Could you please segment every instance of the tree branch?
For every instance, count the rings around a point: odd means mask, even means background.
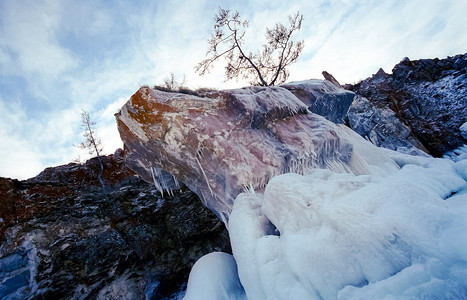
[[[290,24],[288,28],[278,22],[273,29],[266,29],[267,44],[263,46],[263,51],[256,54],[246,54],[243,47],[243,39],[245,32],[244,28],[248,27],[248,22],[241,20],[238,12],[232,13],[228,10],[220,8],[218,12],[215,16],[214,32],[209,40],[210,48],[207,52],[207,58],[202,61],[195,67],[195,71],[201,75],[205,75],[216,61],[222,57],[226,57],[227,63],[225,67],[225,72],[227,80],[240,77],[241,76],[246,79],[250,79],[260,86],[269,86],[284,82],[287,78],[289,74],[286,67],[297,60],[303,48],[303,40],[295,43],[291,40],[294,32],[300,29],[303,18],[298,12],[293,16],[289,16],[289,22]],[[221,45],[230,43],[229,47],[221,53],[217,53],[217,48]],[[228,30],[229,34],[224,36],[224,30]]]

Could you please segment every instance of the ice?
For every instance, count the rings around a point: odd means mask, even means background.
[[[159,168],[150,166],[150,170],[154,185],[155,185],[156,189],[160,192],[163,197],[164,193],[164,192],[170,196],[174,196],[173,195],[174,190],[179,190],[180,188],[180,184],[176,177]]]
[[[264,193],[242,193],[235,200],[229,223],[229,230],[233,253],[238,266],[238,274],[248,299],[424,299],[463,299],[467,294],[467,160],[459,159],[455,160],[411,157],[393,153],[394,158],[403,168],[384,176],[340,173],[317,168],[305,175],[285,174],[277,176],[268,183]]]
[[[236,300],[246,300],[244,290],[238,279],[236,263],[232,255],[220,252],[214,252],[204,256],[197,261],[190,272],[187,290],[184,299],[187,300],[225,300],[229,299]]]

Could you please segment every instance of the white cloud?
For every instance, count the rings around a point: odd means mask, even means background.
[[[0,150],[0,154],[2,157],[0,161],[0,176],[12,178],[25,179],[35,176],[43,170],[44,165],[40,163],[40,160],[38,156],[38,149],[31,149],[31,146],[29,142],[21,139],[17,139],[9,135],[1,129],[0,131],[0,139],[2,139],[2,143],[7,144],[9,148],[1,147]]]
[[[349,15],[333,24],[327,25],[337,27],[330,34],[322,45],[310,57],[305,48],[304,59],[294,67],[299,78],[303,73],[303,65],[308,66],[313,77],[320,77],[321,71],[326,70],[330,72],[342,83],[352,83],[365,78],[376,72],[381,66],[386,72],[390,72],[393,66],[406,56],[412,59],[435,57],[442,57],[464,52],[467,47],[467,43],[459,41],[467,41],[467,30],[458,30],[466,26],[462,19],[460,11],[467,11],[466,5],[459,2],[431,1],[393,1],[391,2],[365,3],[355,6],[349,11]],[[445,23],[444,30],[441,26],[436,34],[431,34],[438,29],[435,20],[440,24]],[[312,34],[309,39],[308,48],[314,40]]]
[[[9,50],[10,54],[10,60],[13,65],[7,66],[6,69],[16,74],[32,73],[35,76],[46,76],[55,77],[76,66],[76,63],[70,50],[64,48],[57,42],[55,34],[59,30],[60,2],[54,1],[26,1],[8,0],[3,3],[1,16],[3,25],[0,36],[0,46]],[[19,67],[18,71],[15,67]]]
[[[22,135],[18,129],[17,125],[21,124],[27,120],[21,108],[13,101],[7,104],[0,97],[0,114],[3,118],[0,118],[0,139],[1,143],[0,152],[0,176],[7,177],[20,178],[24,179],[32,176],[42,170],[42,166],[40,162],[41,151],[30,141],[28,136]],[[26,122],[29,124],[23,124],[33,132],[36,127],[36,122]]]

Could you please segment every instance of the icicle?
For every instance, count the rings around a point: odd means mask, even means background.
[[[170,190],[167,184],[167,180],[164,177],[162,172],[159,171],[159,181],[161,182],[162,188],[166,191],[169,196],[173,196],[173,193],[171,189]]]
[[[214,197],[214,194],[210,185],[209,181],[205,172],[198,159],[198,157],[195,157],[196,160],[203,174],[209,189],[212,197],[213,195]]]
[[[180,183],[176,177],[172,175],[175,185],[176,190],[177,189],[180,189]]]
[[[167,174],[164,177],[164,173],[158,168],[154,166],[150,168],[151,174],[154,184],[156,188],[161,194],[163,196],[165,191],[166,195],[173,196],[174,194],[174,189],[181,189],[180,188],[180,184],[179,182],[173,175]],[[174,188],[173,190],[169,185],[169,180],[168,176],[172,176],[174,183]]]
[[[254,187],[252,183],[248,183],[250,184],[243,184],[243,192],[246,193],[255,195],[256,194],[255,191]]]
[[[318,167],[317,157],[316,153],[312,150],[308,151],[305,151],[304,154],[298,156],[289,160],[288,164],[285,167],[283,173],[294,173],[303,175],[309,172],[309,171]]]
[[[158,181],[158,178],[156,178],[156,172],[159,173],[159,172],[156,168],[151,166],[150,169],[154,184],[156,188],[161,194],[163,197],[163,189],[160,185]],[[158,175],[157,173],[157,177],[159,177]]]

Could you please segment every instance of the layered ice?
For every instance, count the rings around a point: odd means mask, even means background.
[[[250,192],[240,194],[235,201],[229,223],[229,231],[233,252],[238,268],[238,275],[248,299],[465,299],[467,292],[467,147],[451,154],[450,159],[417,158],[391,152],[402,168],[385,175],[359,175],[322,169],[314,169],[304,175],[290,173],[274,177],[267,185],[264,193]]]

